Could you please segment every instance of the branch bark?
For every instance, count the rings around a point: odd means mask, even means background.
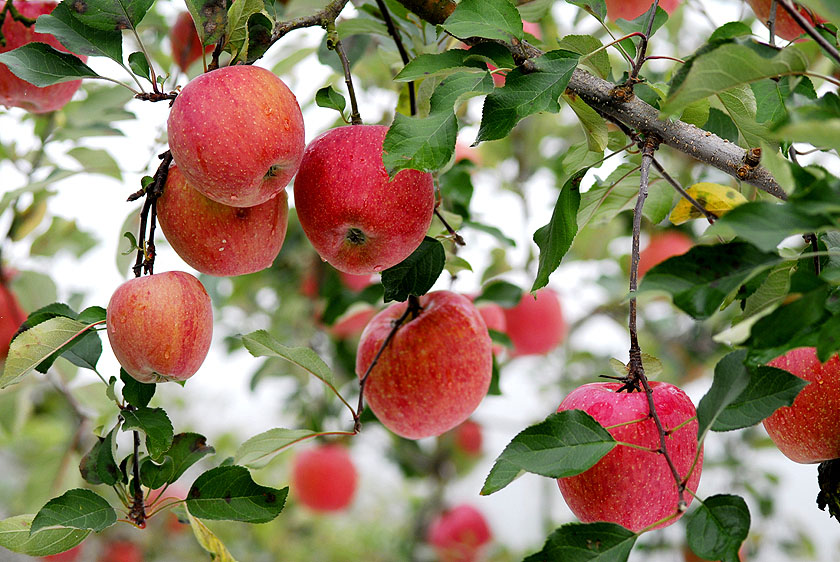
[[[663,143],[687,155],[756,187],[782,200],[787,198],[786,193],[767,169],[761,166],[744,166],[748,151],[711,133],[678,120],[661,120],[658,110],[635,96],[619,101],[613,95],[616,85],[592,75],[582,69],[575,69],[566,91],[578,96],[594,109],[647,136],[651,135],[661,139]],[[399,0],[402,5],[430,23],[441,24],[454,9],[456,4],[450,0]],[[525,42],[501,43],[508,48],[518,64],[527,70],[533,66],[529,59],[542,55],[542,51]],[[429,9],[434,4],[434,10]]]

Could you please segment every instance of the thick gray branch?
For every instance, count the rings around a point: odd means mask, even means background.
[[[271,41],[272,44],[284,36],[291,31],[301,28],[319,26],[326,27],[328,23],[334,22],[349,0],[333,0],[327,6],[311,15],[300,17],[287,21],[277,22],[272,32]]]

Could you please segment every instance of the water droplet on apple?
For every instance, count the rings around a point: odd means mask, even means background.
[[[167,359],[171,358],[170,357],[170,352],[168,351],[167,350],[164,354],[164,358]]]
[[[376,272],[379,272],[383,270],[383,266],[379,265],[375,265],[373,269],[375,273]]]
[[[231,201],[237,201],[238,199],[239,198],[235,195],[231,195],[230,198]]]

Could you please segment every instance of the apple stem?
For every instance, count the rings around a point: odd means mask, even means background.
[[[393,38],[404,65],[406,65],[411,61],[407,51],[404,46],[399,31],[394,23],[386,4],[383,0],[376,0],[378,6],[389,33]],[[409,81],[408,86],[410,113],[414,117],[417,113],[417,108],[415,88],[415,81]]]
[[[156,207],[157,199],[162,195],[168,175],[169,167],[173,160],[172,153],[168,150],[158,156],[162,161],[155,173],[151,183],[128,197],[128,202],[134,201],[145,195],[146,199],[142,208],[140,218],[140,226],[137,239],[139,248],[133,271],[136,277],[140,277],[142,273],[153,274],[155,254],[154,236],[156,227]],[[149,236],[146,240],[146,232],[147,222],[149,226]]]
[[[139,470],[139,451],[140,439],[138,430],[134,430],[133,432],[133,484],[134,488],[132,505],[129,510],[128,517],[132,522],[140,528],[144,528],[146,519],[145,504],[145,499],[142,490]],[[128,409],[135,409],[131,405]]]
[[[422,310],[418,296],[410,295],[408,300],[406,309],[400,317],[393,321],[391,330],[374,356],[370,364],[361,378],[359,384],[360,388],[357,408],[353,415],[354,421],[354,433],[359,433],[361,430],[361,423],[360,419],[364,406],[364,391],[367,380],[374,367],[402,324],[407,320],[416,318]]]
[[[771,0],[770,6],[770,10],[766,24],[768,28],[769,34],[769,43],[771,46],[775,46],[775,24],[777,13],[777,9],[778,5],[776,0]]]
[[[327,45],[328,49],[333,50],[338,54],[343,68],[345,82],[350,100],[351,108],[350,120],[352,125],[359,125],[363,124],[360,114],[350,70],[350,64],[336,30],[334,21],[327,24]]]
[[[818,255],[819,251],[818,236],[814,233],[809,233],[802,236],[809,245],[810,243],[812,252],[814,254],[813,258],[813,262],[815,273],[818,277],[821,273],[821,268],[820,259]]]
[[[840,65],[840,51],[820,34],[810,20],[798,11],[790,0],[773,0],[780,6],[792,17],[797,24]]]
[[[465,246],[466,243],[462,236],[450,225],[439,211],[438,206],[435,206],[434,211],[435,216],[439,219],[450,235],[452,236],[455,243],[460,246]]]

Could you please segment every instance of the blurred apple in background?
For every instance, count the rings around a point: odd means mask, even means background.
[[[282,191],[270,200],[253,207],[234,207],[221,204],[206,197],[190,185],[177,166],[172,166],[169,171],[164,192],[157,202],[157,215],[161,229],[175,252],[189,265],[202,273],[215,276],[234,276],[256,272],[270,267],[282,247],[285,237],[288,219],[288,208],[286,191]]]
[[[203,53],[211,53],[214,47],[210,45],[203,49],[190,12],[181,12],[178,16],[170,31],[169,37],[172,49],[173,60],[183,72],[187,71],[191,64],[199,59]]]
[[[347,339],[360,336],[366,326],[377,313],[378,309],[370,304],[364,303],[358,303],[353,305],[328,328],[328,332],[333,336],[339,339]]]
[[[481,456],[483,439],[482,434],[482,429],[480,425],[472,420],[468,419],[453,430],[455,438],[455,445],[459,450],[469,456]]]
[[[9,286],[6,283],[7,279],[5,279],[6,274],[4,271],[0,276],[0,361],[5,360],[8,354],[10,343],[20,326],[26,320],[27,315],[21,307],[16,297]]]
[[[783,39],[790,40],[794,40],[802,36],[805,32],[803,28],[799,26],[789,13],[780,6],[777,6],[774,27],[774,34]],[[766,26],[770,16],[772,0],[747,0],[759,21]],[[826,21],[816,14],[812,15],[808,10],[796,4],[799,11],[812,25]]]
[[[427,542],[432,545],[439,557],[440,562],[472,562],[478,560],[483,546],[491,540],[491,532],[486,520],[480,511],[470,505],[463,504],[443,512],[434,519],[427,530]]]
[[[383,352],[367,379],[364,397],[381,423],[400,436],[413,439],[440,435],[465,421],[477,407],[488,391],[492,372],[492,343],[481,315],[466,297],[449,291],[436,291],[418,298],[422,309],[416,317],[406,319]],[[364,330],[359,344],[356,362],[356,373],[361,379],[391,331],[394,321],[406,312],[407,303],[397,303],[377,314]]]
[[[649,10],[653,3],[652,0],[606,0],[607,12],[607,18],[614,21],[619,18],[629,20],[635,19]],[[659,7],[663,8],[669,15],[676,9],[681,0],[660,0]]]
[[[564,339],[568,328],[562,314],[560,302],[558,296],[554,290],[549,288],[544,288],[537,291],[535,296],[529,293],[524,293],[518,305],[508,309],[503,309],[506,322],[506,333],[514,344],[513,356],[536,355],[548,353],[560,344]]]
[[[493,330],[505,334],[507,333],[507,323],[505,311],[501,306],[492,302],[480,301],[475,305],[484,320],[488,330]],[[504,350],[504,346],[497,344],[493,344],[493,354],[497,355]]]
[[[640,252],[640,259],[638,267],[638,278],[641,279],[647,271],[662,262],[672,257],[683,254],[690,250],[694,244],[693,240],[687,235],[679,231],[673,230],[668,230],[663,232],[657,232],[652,235],[646,248]]]
[[[351,504],[356,490],[358,477],[354,464],[346,448],[338,444],[326,444],[299,452],[293,460],[290,487],[291,493],[304,505],[312,510],[322,512],[332,512],[344,510]]]
[[[125,540],[116,540],[106,544],[97,562],[143,562],[143,553],[140,547],[135,543]]]
[[[84,543],[81,543],[75,547],[64,552],[44,557],[40,560],[52,562],[76,562],[80,560]]]
[[[20,107],[32,113],[44,113],[60,109],[70,100],[81,85],[81,80],[68,81],[45,87],[37,87],[15,76],[5,64],[0,64],[0,104],[9,107]],[[2,25],[2,35],[6,41],[5,45],[0,45],[0,54],[33,42],[45,43],[60,51],[69,52],[53,35],[35,32],[35,25],[28,27],[21,22],[14,21],[10,13],[6,12]],[[51,13],[57,4],[53,2],[16,1],[12,4],[23,16],[34,19],[41,15]],[[75,55],[83,61],[87,60],[86,56]]]
[[[796,348],[771,361],[768,365],[787,371],[810,383],[801,390],[790,407],[781,407],[763,421],[767,433],[784,455],[797,463],[815,463],[840,458],[840,367],[840,357],[834,355],[824,364],[818,360],[815,348]]]

